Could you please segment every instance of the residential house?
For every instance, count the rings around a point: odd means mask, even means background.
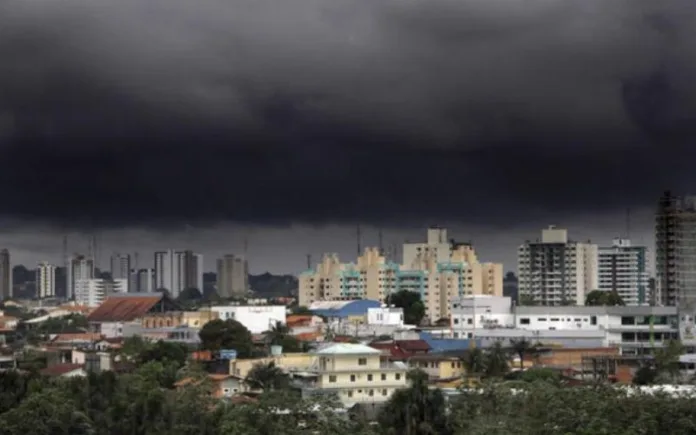
[[[230,398],[248,390],[246,385],[241,377],[228,374],[209,374],[208,378],[212,385],[212,396],[218,398]],[[201,381],[195,381],[193,378],[189,377],[181,380],[176,383],[174,387],[181,388],[191,385],[199,384]]]
[[[83,365],[79,364],[67,363],[62,364],[58,364],[52,365],[40,371],[40,373],[45,376],[54,377],[62,377],[66,378],[75,377],[83,377],[87,375],[87,373]]]
[[[146,329],[150,329],[170,327],[179,327],[184,326],[192,328],[201,328],[207,323],[218,318],[218,313],[215,311],[204,310],[202,311],[183,311],[159,312],[152,312],[147,314],[142,318],[141,323],[142,327]]]
[[[426,373],[431,381],[447,381],[461,378],[466,372],[464,365],[459,357],[443,354],[432,353],[430,354],[422,354],[411,356],[408,360],[408,364],[411,369],[419,369]]]
[[[396,340],[392,341],[373,342],[368,345],[371,347],[384,351],[385,353],[391,361],[407,361],[409,357],[414,355],[427,354],[430,350],[429,344],[423,340]]]
[[[278,367],[288,372],[295,371],[302,371],[306,370],[313,365],[316,358],[314,354],[306,353],[288,353],[279,355],[262,358],[244,359],[231,360],[229,363],[229,374],[245,378],[251,369],[257,364],[266,365],[272,362]]]

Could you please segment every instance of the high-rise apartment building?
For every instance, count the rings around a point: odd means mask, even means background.
[[[687,196],[681,197],[675,196],[666,191],[659,201],[655,225],[656,271],[656,284],[658,296],[655,301],[662,305],[680,306],[691,309],[696,309],[696,196]]]
[[[94,263],[92,259],[79,254],[75,254],[69,263],[67,280],[68,284],[67,289],[67,299],[75,299],[76,282],[80,280],[92,280],[95,276]]]
[[[153,292],[157,289],[155,285],[155,276],[154,269],[144,268],[145,269],[133,270],[131,272],[128,288],[128,292],[141,293],[149,293]]]
[[[35,272],[36,292],[36,296],[40,299],[56,297],[56,266],[53,265],[46,262],[40,262],[37,267]]]
[[[12,272],[10,258],[10,252],[6,249],[2,249],[0,252],[0,300],[11,299],[13,294],[12,290]]]
[[[188,288],[198,288],[202,293],[203,285],[203,256],[189,251],[177,251],[170,250],[155,252],[155,285],[156,289],[167,289],[172,297],[176,298],[184,290]]]
[[[249,289],[248,276],[248,263],[246,259],[242,257],[229,254],[217,260],[217,292],[219,296],[223,298],[240,297],[246,296]]]
[[[648,263],[648,249],[643,246],[633,246],[629,240],[617,238],[613,240],[612,247],[599,247],[598,262],[598,289],[602,291],[616,291],[627,305],[640,305],[648,303],[650,298]]]
[[[341,263],[335,254],[325,256],[317,268],[302,273],[299,278],[299,304],[308,306],[313,302],[323,300],[367,299],[385,301],[392,294],[404,290],[418,293],[425,306],[428,319],[432,322],[449,316],[451,299],[476,294],[502,295],[502,264],[479,262],[472,245],[447,242],[445,229],[433,228],[428,231],[428,240],[423,243],[406,243],[403,248],[403,264],[399,265],[386,259],[377,248],[367,248],[355,263]]]
[[[90,307],[97,307],[105,300],[107,296],[113,293],[127,293],[127,280],[123,279],[112,280],[98,279],[79,279],[75,281],[75,302],[80,305],[84,305]]]
[[[591,291],[598,288],[598,248],[596,244],[575,242],[568,239],[567,230],[551,226],[542,231],[542,238],[534,242],[527,241],[518,248],[518,290],[521,304],[527,301],[533,302],[537,305],[584,305],[586,295]]]
[[[112,279],[117,280],[129,280],[130,276],[131,268],[131,258],[130,254],[114,253],[111,258],[111,262],[110,266]]]

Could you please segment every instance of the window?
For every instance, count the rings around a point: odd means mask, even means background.
[[[593,325],[597,325],[597,316],[591,316],[590,319],[590,324]]]
[[[353,392],[354,391],[350,390],[347,392],[348,397],[352,397],[353,396]]]
[[[370,397],[374,396],[374,390],[370,389],[368,394]]]
[[[468,318],[467,320],[467,324],[471,325],[473,322],[471,318]]]
[[[400,380],[401,378],[401,374],[397,373],[395,376],[396,381],[397,380]]]
[[[363,365],[367,365],[367,358],[359,358],[358,361],[358,365],[365,366]]]
[[[381,373],[381,379],[382,381],[386,381],[387,377],[387,375],[383,373],[382,375]]]
[[[374,380],[373,379],[373,375],[372,374],[368,374],[367,376],[367,380],[370,381]]]
[[[356,378],[356,376],[354,375],[350,375],[350,380],[351,382],[355,382]]]
[[[635,318],[631,316],[622,316],[621,319],[621,324],[624,325],[634,325],[635,323]]]
[[[538,318],[537,320],[540,322],[544,322],[548,319],[544,318]]]
[[[528,318],[520,318],[520,324],[525,325],[529,325],[530,323],[530,319]]]
[[[334,383],[338,380],[337,379],[336,375],[330,375],[329,377],[329,381],[330,383]]]
[[[382,395],[385,396],[387,395],[387,390],[385,389],[382,390]]]

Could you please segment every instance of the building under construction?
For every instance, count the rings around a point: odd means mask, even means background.
[[[669,192],[665,192],[660,200],[656,217],[655,236],[656,246],[656,280],[658,296],[656,303],[664,305],[679,306],[690,309],[696,308],[696,196],[686,196],[682,197],[674,196]]]

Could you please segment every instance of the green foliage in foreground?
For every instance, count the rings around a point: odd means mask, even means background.
[[[651,435],[696,433],[696,399],[651,395],[608,387],[563,388],[543,380],[522,383],[524,390],[516,392],[501,384],[489,384],[479,391],[448,397],[440,391],[427,389],[425,377],[417,373],[409,374],[413,386],[396,394],[374,424],[344,414],[336,415],[333,410],[339,404],[330,399],[302,400],[287,390],[273,391],[261,396],[257,404],[233,404],[210,397],[210,385],[204,382],[179,390],[166,388],[161,372],[166,367],[158,362],[152,362],[135,373],[117,376],[111,373],[68,379],[47,379],[10,372],[0,375],[0,432],[4,435],[80,435],[84,434],[99,435],[298,435],[302,434],[371,435],[393,434],[406,435],[569,435]]]

